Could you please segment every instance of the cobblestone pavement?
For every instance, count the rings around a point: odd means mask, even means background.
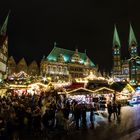
[[[140,105],[136,105],[132,107],[130,106],[128,106],[122,107],[121,112],[121,116],[120,121],[114,120],[113,115],[112,117],[112,122],[108,122],[107,117],[107,115],[96,114],[95,121],[95,125],[94,129],[89,129],[91,128],[86,129],[74,130],[69,134],[68,135],[65,133],[58,133],[53,137],[48,138],[44,138],[41,136],[37,136],[27,137],[23,139],[29,140],[33,139],[31,140],[138,140],[138,139],[140,135]],[[87,121],[89,127],[89,113],[87,113]],[[52,135],[54,135],[53,133]]]
[[[98,124],[94,130],[90,129],[86,130],[82,130],[76,133],[76,131],[73,135],[69,136],[67,136],[63,139],[68,140],[78,140],[76,139],[85,140],[94,140],[92,139],[101,140],[136,140],[139,138],[140,130],[140,105],[136,105],[132,107],[130,106],[122,107],[121,114],[121,116],[120,121],[114,120],[113,115],[112,118],[112,122],[109,123],[107,120],[107,118],[101,119],[100,118],[99,122],[97,117],[96,123]]]

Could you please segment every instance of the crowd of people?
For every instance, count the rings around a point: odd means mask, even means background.
[[[52,93],[42,93],[39,95],[32,95],[28,94],[19,96],[11,93],[6,95],[7,96],[0,97],[0,139],[13,140],[24,140],[27,135],[27,137],[31,136],[40,137],[40,136],[44,137],[48,137],[50,133],[51,134],[55,134],[49,132],[57,132],[60,134],[60,132],[68,132],[64,134],[68,134],[68,133],[71,128],[75,130],[84,129],[90,127],[91,129],[94,128],[95,115],[95,111],[99,109],[99,104],[97,103],[91,104],[87,106],[85,103],[80,103],[75,100],[71,100],[69,99],[64,95],[62,96],[63,98],[55,92],[50,92]],[[111,122],[112,113],[114,115],[114,119],[119,119],[120,114],[121,104],[116,104],[115,102],[111,103],[111,102],[106,106],[108,111],[108,121]],[[89,118],[90,122],[90,126],[87,126],[87,110],[90,114]]]
[[[111,122],[111,118],[113,114],[114,118],[114,121],[116,118],[119,122],[120,116],[121,111],[120,113],[121,110],[121,104],[119,103],[116,104],[115,102],[111,103],[113,102],[109,102],[107,105],[108,115],[108,121]]]
[[[86,116],[86,114],[87,108],[85,104],[80,104],[74,100],[70,102],[65,96],[62,101],[61,99],[57,93],[51,93],[52,96],[48,97],[49,96],[45,94],[37,95],[24,95],[20,96],[16,95],[13,96],[12,94],[2,97],[0,97],[0,138],[8,140],[13,140],[24,139],[25,136],[41,136],[46,137],[48,136],[48,132],[55,130],[61,130],[68,131],[69,127],[70,124],[74,124],[75,129],[79,129],[80,127],[85,128],[87,127]],[[94,116],[94,107],[90,106],[89,110],[90,112],[90,116],[91,126],[93,126]],[[71,115],[72,113],[71,118],[70,117],[70,113]]]

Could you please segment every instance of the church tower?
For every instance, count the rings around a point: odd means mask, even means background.
[[[7,29],[9,16],[10,12],[9,12],[3,24],[0,29],[0,82],[4,79],[8,78],[7,77],[7,67],[8,53],[8,42]]]
[[[121,46],[118,34],[116,27],[115,25],[114,29],[113,42],[113,49],[112,47],[113,51],[113,73],[114,77],[119,77],[120,74],[121,76],[121,56],[120,52]]]
[[[136,57],[138,55],[137,48],[137,41],[132,27],[130,23],[129,39],[129,50],[131,58],[134,57]]]
[[[139,58],[138,53],[137,46],[138,46],[136,38],[132,27],[130,23],[129,41],[129,50],[130,54],[129,65],[129,78],[131,82],[137,84],[135,83],[140,82],[140,56]]]

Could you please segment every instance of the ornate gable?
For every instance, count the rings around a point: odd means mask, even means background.
[[[76,49],[72,57],[71,58],[71,62],[73,62],[80,63],[80,59],[81,61],[78,51],[78,49]]]
[[[65,62],[63,54],[60,54],[57,59],[58,62],[63,62],[61,63]]]
[[[87,56],[85,63],[83,63],[87,66],[91,65],[90,64],[90,60]]]
[[[74,60],[73,63],[74,61],[76,62],[80,62],[78,63],[84,64],[87,58],[87,57],[86,53],[77,52],[79,51],[77,50],[78,51],[73,51],[57,47],[54,47],[53,49],[47,57],[47,58],[46,60],[50,62],[53,61],[53,62],[58,60],[58,56],[59,58],[61,53],[62,54],[63,52],[63,57],[65,62],[72,62],[72,60]],[[95,66],[93,62],[89,59],[90,63],[90,66],[93,67]]]
[[[17,67],[16,66],[16,63],[12,55],[8,60],[8,67],[13,66]]]
[[[33,76],[38,75],[39,71],[39,69],[38,65],[36,61],[34,61],[29,65],[28,70],[28,74],[31,75],[35,75]]]
[[[17,70],[18,72],[23,71],[27,73],[27,64],[24,58],[22,58],[19,62],[17,66]]]

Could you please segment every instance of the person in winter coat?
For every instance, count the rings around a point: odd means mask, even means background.
[[[95,120],[94,113],[94,109],[92,105],[90,108],[90,123],[91,123],[90,127],[91,129],[94,128],[94,118]]]
[[[111,116],[113,111],[112,110],[112,106],[110,101],[107,105],[108,115],[108,121],[111,122]]]

